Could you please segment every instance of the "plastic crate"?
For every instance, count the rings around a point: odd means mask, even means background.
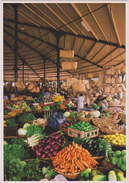
[[[75,137],[79,137],[81,139],[87,137],[93,138],[97,136],[98,136],[99,132],[99,128],[96,127],[92,125],[92,127],[96,130],[89,131],[87,132],[81,131],[74,129],[68,127],[68,136]]]
[[[47,111],[43,111],[43,115],[45,119],[46,118],[52,115],[53,111],[51,110],[45,110]]]

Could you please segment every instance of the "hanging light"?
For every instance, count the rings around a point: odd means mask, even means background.
[[[81,21],[81,25],[89,32],[90,32],[90,30],[88,26],[83,22],[85,21]]]

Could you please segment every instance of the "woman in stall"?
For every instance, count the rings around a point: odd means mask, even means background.
[[[84,104],[86,103],[85,98],[82,93],[81,93],[77,99],[77,112],[80,112],[80,108],[84,108]]]

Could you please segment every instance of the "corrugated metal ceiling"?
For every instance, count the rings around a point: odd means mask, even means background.
[[[83,75],[87,78],[89,72],[93,72],[94,77],[98,77],[99,71],[106,67],[110,67],[125,62],[125,3],[33,3],[20,3],[18,9],[18,65],[19,69],[18,74],[18,80],[23,80],[23,60],[24,62],[24,81],[38,80],[44,76],[44,57],[46,60],[45,70],[46,78],[56,80],[57,74],[57,41],[54,33],[62,34],[59,44],[59,49],[65,49],[67,46],[70,50],[74,50],[74,61],[78,61],[78,66],[74,74]],[[11,3],[4,3],[4,65],[4,81],[15,81],[14,70],[14,44],[15,28],[14,22],[15,18],[14,14],[14,10]],[[68,72],[60,69],[60,80],[65,80],[73,71]],[[82,19],[90,30],[90,32],[86,31],[81,24]],[[61,65],[62,58],[60,58],[60,63]]]

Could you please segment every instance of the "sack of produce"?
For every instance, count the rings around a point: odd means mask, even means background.
[[[86,92],[85,85],[81,83],[77,83],[79,84],[74,84],[72,85],[73,93],[81,93]]]
[[[35,93],[36,92],[36,88],[35,87],[29,91],[32,93]]]
[[[110,93],[110,85],[105,85],[104,88],[104,93]]]
[[[115,78],[111,78],[111,84],[115,84]]]
[[[76,78],[74,77],[71,77],[67,78],[67,87],[69,87],[73,85],[74,84],[76,84],[80,81]]]
[[[116,93],[121,93],[122,91],[122,87],[118,87],[117,89],[116,87]]]
[[[124,64],[121,69],[120,69],[122,74],[126,74],[126,66]]]
[[[111,75],[111,69],[108,69],[107,71],[106,69],[106,73],[107,75]]]
[[[112,93],[116,93],[116,91],[115,87],[111,87],[110,92]]]
[[[74,56],[74,50],[60,50],[60,57],[67,58],[73,58]]]
[[[32,90],[35,86],[32,82],[30,83],[29,84],[27,89],[29,90]]]
[[[122,80],[121,80],[120,76],[119,78],[116,78],[115,81],[116,84],[120,84]]]
[[[66,61],[61,63],[63,71],[64,70],[76,70],[77,68],[77,62],[70,61]]]
[[[36,93],[39,93],[40,91],[39,87],[35,87]]]
[[[99,87],[103,86],[104,78],[104,71],[100,71],[102,72],[99,72],[99,77],[97,87]]]
[[[110,84],[111,82],[111,76],[109,75],[105,75],[105,82],[106,84]]]

